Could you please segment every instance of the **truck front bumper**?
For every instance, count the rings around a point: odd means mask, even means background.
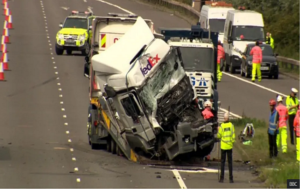
[[[191,123],[187,123],[183,122],[185,123],[179,123],[177,127],[176,134],[176,135],[173,140],[170,136],[167,141],[164,145],[164,147],[169,158],[171,160],[178,156],[182,154],[186,154],[191,152],[195,152],[199,149],[202,149],[208,146],[213,144],[215,141],[214,135],[214,131],[217,126],[217,123],[208,123],[195,128],[191,127]]]

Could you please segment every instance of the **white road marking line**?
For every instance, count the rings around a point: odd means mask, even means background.
[[[76,161],[76,158],[74,157],[73,156],[72,161]]]
[[[89,12],[93,13],[92,8],[93,10],[93,8],[89,6],[88,8],[87,8]]]
[[[62,116],[65,118],[68,116],[64,115]]]
[[[63,124],[67,126],[69,124],[67,122]]]
[[[60,104],[63,104],[63,101],[61,101]]]
[[[55,67],[54,65],[54,69],[57,69],[56,65]]]
[[[82,1],[86,3],[87,1],[88,0],[84,0]]]
[[[231,112],[230,111],[230,115],[232,115],[233,116],[241,119],[242,117],[238,115]],[[225,112],[224,113],[229,111],[227,110],[222,108],[218,108],[221,110]]]
[[[68,139],[68,142],[71,143],[73,141],[70,139]]]
[[[289,95],[286,95],[277,91],[274,90],[267,87],[265,87],[256,83],[253,83],[253,82],[239,77],[231,74],[229,74],[225,72],[222,73],[224,74],[231,77],[247,83],[255,86],[265,90],[273,93],[278,94],[284,97],[286,97]],[[299,101],[300,103],[300,100],[298,100]]]
[[[62,88],[57,89],[60,91],[62,91]]]
[[[59,97],[63,97],[62,93],[61,95],[60,93]]]
[[[74,169],[75,173],[76,172],[79,170],[76,166]]]
[[[177,171],[179,170],[172,170],[173,173],[181,189],[187,189],[187,188],[179,172]]]
[[[80,178],[78,178],[77,177],[76,182],[80,183],[78,182],[81,182]]]
[[[70,148],[70,151],[73,152],[75,150],[72,148]]]
[[[62,84],[58,83],[56,84],[59,86]]]
[[[61,7],[62,9],[67,10],[70,8],[68,7]]]
[[[58,72],[55,72],[55,74],[58,74]]]
[[[110,5],[115,7],[125,12],[130,14],[134,14],[134,13],[117,5],[107,2],[103,0],[97,0],[97,1]]]
[[[65,111],[65,109],[63,108],[61,108],[61,111]]]
[[[214,169],[202,168],[202,170],[178,170],[179,172],[188,173],[218,173],[218,169]]]
[[[59,80],[59,77],[55,78],[58,80]]]
[[[67,131],[66,130],[66,134],[69,134],[71,132]]]

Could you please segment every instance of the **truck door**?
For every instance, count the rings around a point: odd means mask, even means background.
[[[145,141],[149,141],[155,138],[155,136],[151,126],[143,112],[134,93],[128,93],[130,94],[123,95],[119,97],[119,101],[121,105],[122,110],[118,111],[121,117],[125,118],[126,124],[128,126],[127,130],[130,129],[133,133],[138,135],[144,139]]]

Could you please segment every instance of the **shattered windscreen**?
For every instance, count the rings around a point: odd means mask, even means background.
[[[214,70],[214,52],[212,48],[205,48],[187,47],[179,47],[179,48],[183,62],[185,72],[186,71],[191,71],[189,72],[196,71],[204,71],[213,72]]]
[[[152,116],[155,117],[157,106],[157,99],[158,99],[163,96],[170,90],[185,76],[185,72],[182,66],[181,67],[181,62],[177,53],[176,49],[171,49],[166,57],[163,61],[159,66],[156,71],[157,72],[152,75],[152,77],[147,80],[140,93],[140,98],[142,98],[145,103],[152,111]]]

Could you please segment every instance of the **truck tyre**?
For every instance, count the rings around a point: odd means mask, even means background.
[[[107,139],[107,141],[106,148],[107,152],[111,152],[111,140],[109,136]]]
[[[248,71],[248,66],[246,66],[245,71],[246,69],[245,74],[246,79],[247,78],[250,78],[251,75]]]
[[[91,149],[94,149],[92,150],[97,149],[98,145],[97,144],[91,143]]]
[[[64,51],[63,49],[58,49],[56,46],[55,48],[56,54],[58,55],[62,55]]]
[[[118,145],[116,148],[116,153],[118,156],[122,156],[122,154],[123,156],[122,151],[119,147]]]
[[[117,146],[116,142],[112,139],[111,140],[111,152],[112,154],[116,154],[116,150]]]
[[[66,50],[67,54],[70,55],[72,54],[72,50]]]
[[[90,48],[89,44],[86,42],[84,46],[85,46],[83,50],[81,51],[82,55],[86,56],[87,55],[89,54]]]

